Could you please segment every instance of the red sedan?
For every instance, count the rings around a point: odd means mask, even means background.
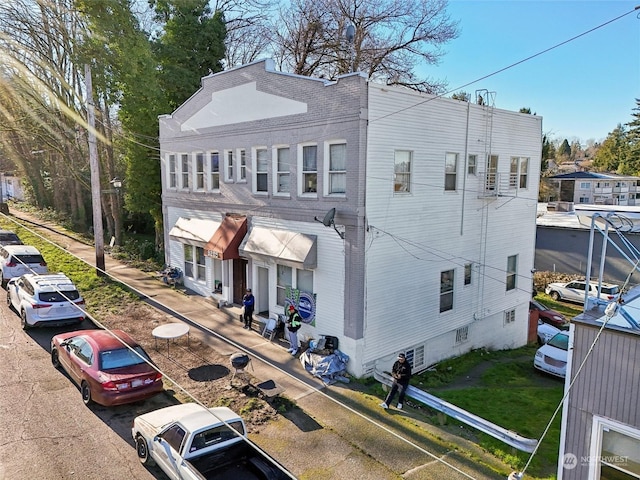
[[[80,388],[83,401],[87,406],[93,402],[106,406],[112,406],[144,400],[162,391],[163,387],[162,374],[155,369],[148,355],[139,344],[122,330],[82,330],[55,335],[51,342],[51,357],[53,365],[57,368],[62,368]]]

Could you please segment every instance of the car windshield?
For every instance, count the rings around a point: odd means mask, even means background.
[[[0,233],[0,244],[20,244],[22,243],[18,236],[14,233]]]
[[[601,293],[609,295],[617,295],[619,291],[618,287],[617,286],[611,287],[604,287],[604,285],[601,289]]]
[[[531,308],[535,308],[541,311],[545,311],[548,310],[548,307],[536,301],[532,301],[534,300],[530,301],[531,307]]]
[[[122,348],[111,350],[107,350],[100,352],[100,370],[107,370],[131,366],[143,363],[146,361],[150,361],[145,351],[139,346],[134,347],[134,349],[139,355],[135,353],[128,348]]]
[[[29,264],[43,264],[44,260],[42,256],[41,255],[33,254],[24,254],[22,255],[16,255],[15,258],[17,259],[18,263]]]
[[[77,300],[81,296],[77,290],[73,290],[71,291],[66,291],[56,292],[58,291],[50,292],[40,292],[38,296],[39,300],[43,302],[51,303],[71,301]]]
[[[568,335],[561,333],[557,333],[548,343],[548,345],[567,351],[568,349]]]

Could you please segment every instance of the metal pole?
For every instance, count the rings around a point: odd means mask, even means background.
[[[104,239],[102,218],[100,176],[100,171],[98,159],[97,142],[95,132],[95,120],[91,70],[89,65],[85,64],[85,76],[87,100],[87,112],[89,156],[91,176],[91,183],[93,214],[93,219],[94,239],[96,254],[96,272],[97,276],[103,276],[105,268],[104,247]]]

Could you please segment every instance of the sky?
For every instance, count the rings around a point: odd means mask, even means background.
[[[584,145],[589,140],[602,141],[619,125],[631,121],[636,98],[640,97],[640,9],[591,32],[587,32],[631,11],[640,4],[640,0],[629,1],[605,0],[449,0],[447,11],[451,18],[459,22],[460,36],[441,47],[446,52],[438,65],[416,70],[419,74],[447,82],[449,94],[463,90],[475,97],[476,90],[495,92],[494,105],[498,108],[517,111],[524,107],[543,117],[543,133],[554,139],[578,140]],[[578,36],[582,36],[504,71],[475,82],[479,79]]]

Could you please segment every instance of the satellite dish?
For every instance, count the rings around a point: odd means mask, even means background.
[[[322,222],[325,227],[328,227],[334,224],[334,216],[335,218],[336,209],[332,207],[327,213],[322,221]]]

